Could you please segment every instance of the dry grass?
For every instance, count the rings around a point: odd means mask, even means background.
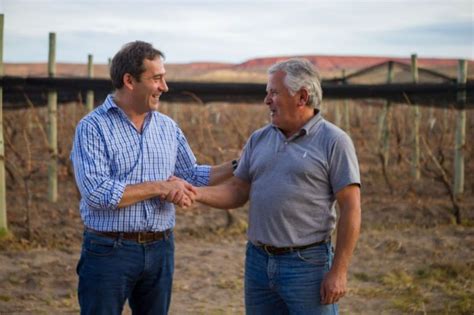
[[[392,194],[381,171],[377,124],[383,101],[350,102],[350,132],[359,156],[363,184],[362,189],[363,224],[361,237],[353,260],[350,277],[350,291],[340,307],[343,314],[474,314],[473,296],[474,260],[474,178],[467,174],[474,174],[474,147],[465,147],[466,173],[465,193],[462,201],[464,224],[454,226],[449,197],[436,169],[427,155],[422,151],[422,182],[414,182],[410,176],[411,136],[411,115],[407,105],[393,103],[390,136],[390,151],[387,174],[393,188]],[[78,196],[75,189],[68,159],[75,125],[85,112],[83,105],[73,103],[59,107],[60,200],[56,205],[46,202],[46,170],[48,155],[40,130],[46,126],[46,109],[6,111],[4,116],[7,168],[8,216],[13,238],[0,242],[0,312],[27,313],[33,310],[38,313],[54,313],[77,312],[74,266],[78,255],[82,228],[77,209]],[[190,212],[178,209],[176,273],[172,314],[239,314],[243,312],[242,281],[247,207],[227,212],[199,206]],[[249,135],[269,121],[267,107],[261,104],[233,104],[223,103],[199,104],[163,103],[161,110],[179,123],[200,163],[215,164],[238,156]],[[450,110],[422,108],[422,134],[451,179],[453,169],[455,112]],[[26,171],[25,148],[28,144],[31,152],[31,201],[31,234],[28,240],[25,224],[27,192],[23,189]],[[335,101],[325,103],[323,113],[327,119],[335,121]],[[468,110],[467,144],[474,140],[473,112]],[[59,284],[56,279],[65,279]]]

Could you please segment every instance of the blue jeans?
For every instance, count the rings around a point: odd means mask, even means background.
[[[85,231],[81,255],[77,268],[77,273],[79,277],[78,296],[82,314],[121,314],[125,303],[128,298],[133,314],[168,314],[171,297],[172,283],[174,268],[174,242],[173,233],[163,240],[142,244],[120,238],[115,239],[92,232]]]
[[[333,256],[332,247],[330,243],[323,244],[299,251],[277,255],[268,254],[265,250],[248,242],[246,251],[245,272],[245,302],[247,315],[259,315],[296,314],[300,315],[313,314],[338,314],[338,304],[320,305],[320,286],[324,276],[332,264]]]

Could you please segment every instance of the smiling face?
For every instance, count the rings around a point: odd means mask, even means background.
[[[166,73],[162,59],[158,57],[152,60],[145,59],[143,63],[145,70],[140,76],[140,80],[139,81],[132,77],[133,85],[133,96],[136,112],[146,112],[155,110],[158,110],[159,106],[160,97],[163,93],[168,91],[168,87],[165,80],[165,75]]]
[[[277,71],[277,72],[270,74],[269,77],[266,90],[267,94],[264,100],[265,104],[269,107],[272,124],[281,129],[287,136],[297,131],[300,126],[299,110],[300,100],[300,93],[298,92],[292,95],[284,83],[284,80],[286,73],[282,71]]]

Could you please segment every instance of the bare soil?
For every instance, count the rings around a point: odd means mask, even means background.
[[[349,277],[349,292],[340,302],[341,314],[474,314],[474,197],[474,164],[472,145],[465,148],[465,191],[461,200],[463,224],[454,224],[453,207],[446,189],[426,150],[422,148],[422,178],[420,182],[412,181],[410,174],[410,117],[408,107],[401,105],[394,108],[391,135],[391,156],[387,173],[392,193],[382,172],[378,150],[377,119],[381,112],[379,104],[351,103],[351,132],[361,164],[363,221],[360,239],[352,261]],[[78,197],[67,157],[69,153],[74,126],[83,113],[83,108],[72,104],[59,107],[61,137],[60,144],[59,200],[55,203],[47,202],[47,154],[41,129],[46,126],[45,109],[4,112],[7,149],[7,189],[8,215],[11,237],[0,239],[0,314],[77,314],[79,310],[76,293],[77,279],[75,270],[80,251],[83,227],[78,210]],[[176,263],[171,314],[243,314],[243,271],[247,207],[227,211],[198,206],[191,210],[178,209],[176,230]],[[214,164],[237,155],[249,134],[265,122],[267,113],[263,106],[222,104],[198,105],[163,104],[163,111],[175,117],[180,124],[200,162]],[[433,111],[434,124],[430,124],[430,110],[424,107],[422,134],[452,180],[453,147],[455,112],[447,113],[448,128],[443,127],[443,110]],[[474,140],[473,112],[468,110],[467,144]],[[325,117],[334,121],[334,102],[325,109]],[[123,314],[131,314],[127,307]]]

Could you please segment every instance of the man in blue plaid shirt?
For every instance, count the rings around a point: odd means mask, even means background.
[[[233,163],[227,162],[217,166],[198,165],[183,133],[173,120],[157,111],[161,94],[169,91],[165,80],[164,55],[147,42],[135,41],[125,45],[113,58],[110,73],[115,93],[108,96],[104,103],[81,120],[77,127],[71,156],[77,184],[81,194],[80,209],[85,228],[82,252],[77,268],[79,278],[78,295],[82,314],[121,314],[127,298],[134,314],[167,314],[170,305],[174,260],[174,246],[172,230],[175,224],[175,204],[184,207],[190,206],[196,197],[193,186],[213,185],[232,176]]]

